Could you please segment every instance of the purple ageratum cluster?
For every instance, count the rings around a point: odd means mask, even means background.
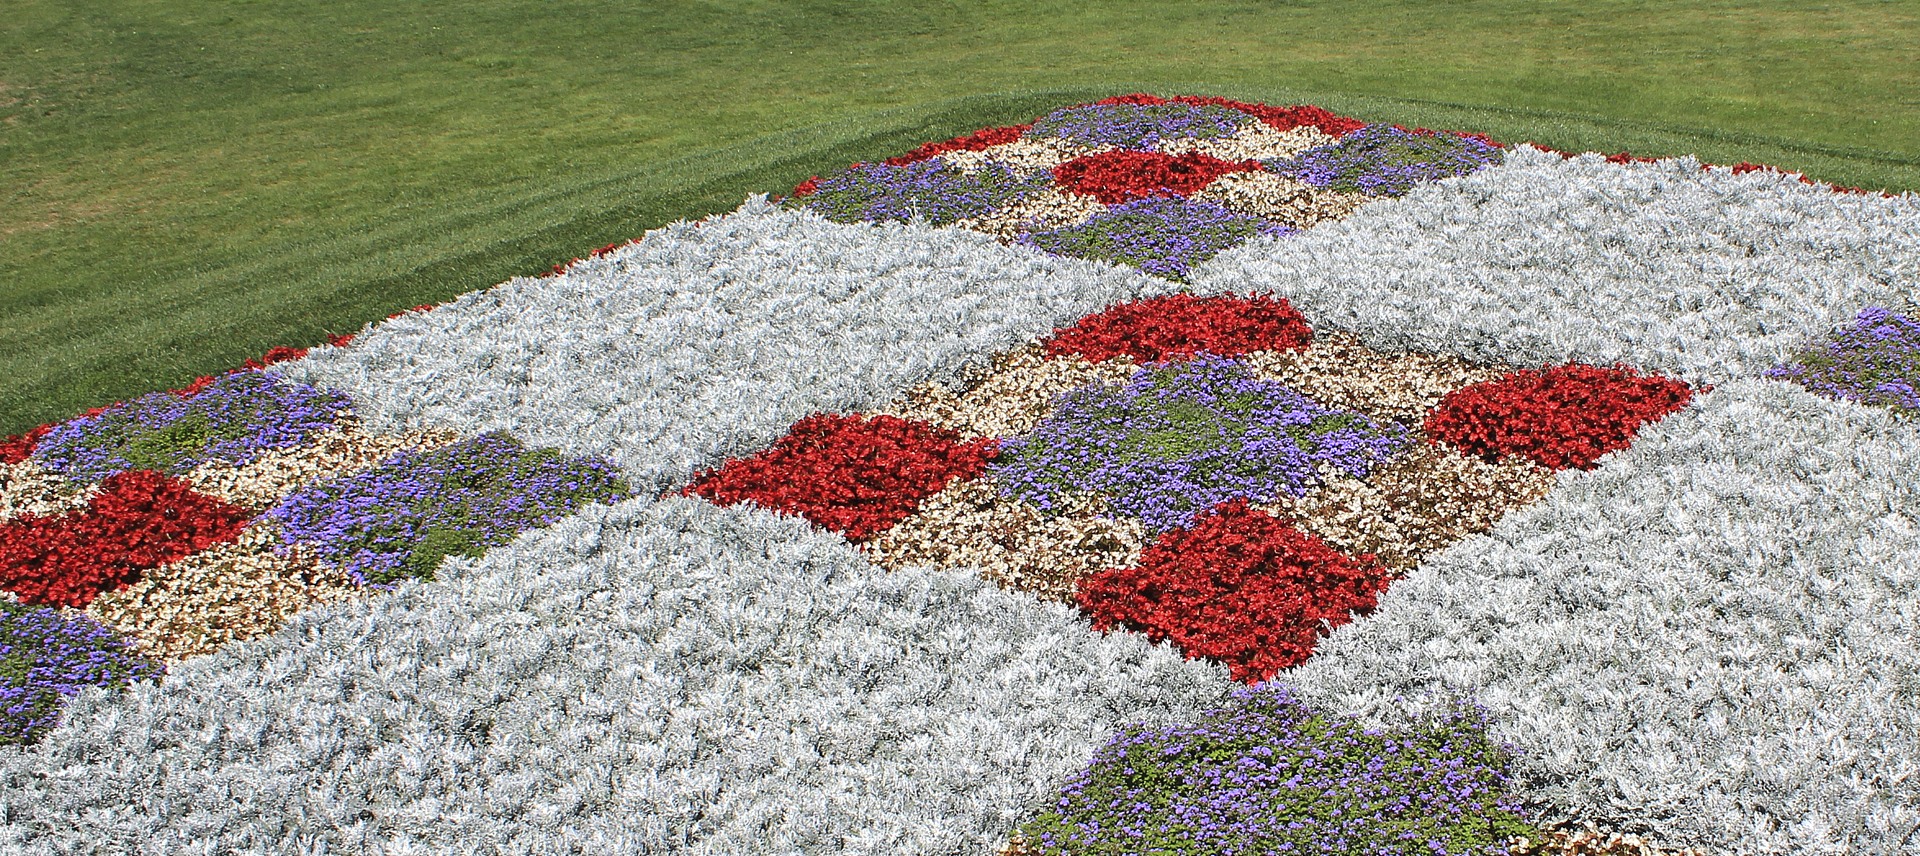
[[[1311,149],[1291,159],[1266,162],[1273,172],[1325,189],[1376,196],[1400,196],[1419,184],[1469,173],[1502,160],[1501,149],[1482,140],[1448,133],[1417,134],[1388,125],[1370,125],[1344,136],[1338,143]]]
[[[1061,396],[1052,415],[1028,434],[1002,442],[1000,455],[989,471],[1005,494],[1050,510],[1070,494],[1090,492],[1104,496],[1116,511],[1139,518],[1155,532],[1189,526],[1195,517],[1222,502],[1244,497],[1259,502],[1301,494],[1321,479],[1320,467],[1330,467],[1359,478],[1403,447],[1412,436],[1403,425],[1376,422],[1361,414],[1330,409],[1283,385],[1257,379],[1238,361],[1203,355],[1193,360],[1142,368],[1123,386],[1090,385]]]
[[[1051,856],[1142,853],[1201,856],[1353,854],[1454,856],[1504,854],[1511,838],[1541,834],[1519,799],[1509,793],[1512,748],[1490,740],[1485,710],[1460,703],[1428,721],[1393,730],[1368,730],[1350,720],[1327,718],[1309,711],[1282,686],[1236,688],[1226,707],[1204,713],[1196,723],[1163,728],[1129,727],[1096,753],[1087,768],[1064,786],[1057,801],[1018,829],[1019,838],[1034,852]]]
[[[133,681],[163,676],[164,665],[133,653],[129,645],[114,632],[84,616],[68,617],[55,608],[31,606],[0,600],[0,744],[30,744],[56,725],[65,699],[90,686],[121,688]]]
[[[129,470],[152,470],[179,475],[201,464],[217,460],[242,465],[271,450],[301,446],[315,434],[335,425],[349,410],[352,402],[345,393],[287,381],[268,371],[247,371],[226,375],[192,396],[183,398],[171,392],[157,392],[117,404],[96,415],[73,419],[52,428],[34,449],[33,458],[42,465],[77,481],[96,481],[114,473]]]
[[[555,449],[526,450],[519,442],[503,434],[488,434],[437,449],[400,452],[371,470],[310,485],[285,498],[263,515],[279,524],[285,548],[304,544],[316,557],[340,566],[359,584],[388,588],[403,577],[431,580],[442,559],[450,555],[478,556],[488,547],[509,543],[522,530],[548,525],[589,503],[618,501],[630,497],[631,488],[605,460],[564,458]]]
[[[1211,139],[1233,135],[1258,121],[1245,112],[1215,106],[1168,103],[1157,105],[1095,104],[1059,109],[1038,120],[1022,136],[1029,138],[1056,138],[1091,147],[1110,146],[1132,150],[1150,150],[1166,139]]]
[[[819,181],[813,193],[789,200],[789,204],[804,207],[837,222],[911,221],[917,216],[936,226],[992,212],[1045,189],[1052,181],[1050,173],[1020,173],[1007,165],[990,161],[977,170],[965,171],[934,158],[900,166],[882,163],[860,164]]]
[[[1791,360],[1767,370],[1766,377],[1793,381],[1819,394],[1837,399],[1887,407],[1903,413],[1920,413],[1920,323],[1910,316],[1896,313],[1882,307],[1868,307],[1858,314],[1852,327],[1839,331],[1830,341],[1797,354]]]
[[[1057,229],[1022,233],[1017,242],[1052,254],[1105,261],[1137,267],[1144,272],[1183,282],[1192,266],[1255,235],[1283,236],[1296,232],[1292,228],[1233,211],[1215,203],[1176,197],[1149,197],[1111,207],[1078,225]]]

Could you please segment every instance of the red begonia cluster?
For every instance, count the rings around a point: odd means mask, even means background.
[[[952,480],[978,477],[997,451],[992,439],[962,442],[956,434],[926,423],[881,414],[870,418],[857,415],[814,414],[794,423],[788,434],[773,446],[751,457],[731,460],[719,468],[699,473],[682,494],[701,496],[726,507],[747,500],[766,508],[798,515],[856,542],[864,541],[900,522],[913,512],[921,500],[945,488]]]
[[[1310,657],[1321,634],[1373,609],[1389,582],[1390,573],[1371,556],[1349,557],[1328,546],[1317,537],[1251,507],[1244,498],[1223,504],[1188,528],[1169,531],[1144,551],[1138,566],[1107,570],[1081,579],[1074,598],[1100,631],[1123,627],[1146,633],[1152,641],[1171,640],[1189,659],[1209,659],[1228,665],[1233,679],[1255,684]]]
[[[1351,118],[1336,115],[1322,108],[1310,105],[1279,107],[1262,104],[1252,104],[1219,97],[1179,96],[1169,99],[1142,93],[1137,93],[1100,100],[1097,104],[1123,104],[1145,106],[1178,103],[1196,106],[1213,106],[1236,110],[1253,116],[1276,130],[1285,131],[1304,126],[1311,126],[1338,138],[1363,127],[1367,124]]]
[[[52,429],[52,424],[42,424],[22,434],[10,435],[0,440],[0,464],[15,464],[25,460],[29,457],[40,439]]]
[[[1540,370],[1522,369],[1496,380],[1468,386],[1448,394],[1424,423],[1428,437],[1490,460],[1506,456],[1523,456],[1551,469],[1592,469],[1600,456],[1626,448],[1639,428],[1687,405],[1694,392],[1683,382],[1656,376],[1642,376],[1630,368],[1570,364]]]
[[[951,151],[977,151],[1018,140],[1033,125],[1029,124],[981,129],[968,134],[944,141],[926,143],[903,155],[887,158],[883,163],[893,166],[903,166],[932,158]]]
[[[0,585],[30,604],[52,604],[83,608],[99,594],[138,580],[141,571],[162,565],[237,537],[251,515],[247,510],[197,492],[184,482],[153,471],[124,471],[107,477],[85,510],[50,517],[24,516],[0,524]]]
[[[1081,320],[1072,327],[1058,329],[1043,342],[1049,356],[1076,354],[1098,363],[1124,354],[1143,364],[1191,357],[1203,351],[1220,357],[1235,357],[1256,350],[1287,350],[1303,348],[1312,343],[1312,332],[1302,315],[1285,300],[1257,294],[1245,298],[1230,294],[1202,298],[1181,293],[1118,304]]]
[[[1112,205],[1154,196],[1187,196],[1205,187],[1221,175],[1263,169],[1257,160],[1229,161],[1197,152],[1189,152],[1177,156],[1156,152],[1130,151],[1109,151],[1078,158],[1059,164],[1052,171],[1057,184],[1065,191],[1093,197],[1105,204]]]

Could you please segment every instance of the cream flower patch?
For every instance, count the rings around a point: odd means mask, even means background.
[[[1301,126],[1282,132],[1263,122],[1253,122],[1249,127],[1230,135],[1207,139],[1184,137],[1164,139],[1157,148],[1163,153],[1177,156],[1191,151],[1230,161],[1289,159],[1310,149],[1337,143],[1338,139],[1313,126]]]
[[[420,431],[397,434],[369,434],[350,418],[298,447],[271,451],[241,466],[217,461],[198,466],[182,477],[195,490],[256,511],[271,506],[304,485],[325,478],[367,469],[398,452],[407,449],[427,450],[455,443],[461,438],[451,431]]]
[[[1007,589],[1029,593],[1048,600],[1071,601],[1078,579],[1109,568],[1136,565],[1147,535],[1138,520],[1110,518],[1105,501],[1091,496],[1076,497],[1051,514],[1023,501],[1004,497],[990,479],[975,479],[953,485],[924,501],[915,513],[865,546],[870,559],[879,566],[894,569],[923,565],[946,569],[976,569],[983,577]]]
[[[1049,358],[1039,345],[1031,345],[996,357],[977,384],[958,396],[937,382],[917,386],[879,412],[925,422],[953,431],[968,439],[1012,436],[1030,431],[1053,411],[1054,402],[1060,395],[1093,383],[1124,385],[1137,367],[1124,357],[1095,364],[1075,354]]]
[[[126,636],[139,651],[169,664],[213,652],[227,644],[268,636],[296,615],[316,606],[344,600],[362,591],[345,573],[318,563],[296,551],[286,556],[274,552],[279,537],[272,526],[256,521],[235,540],[190,555],[184,559],[143,572],[139,581],[96,597],[85,610],[88,616]]]
[[[98,493],[98,484],[76,489],[60,474],[47,470],[30,458],[14,464],[0,463],[0,523],[23,516],[49,517],[85,509],[91,497]]]
[[[1387,354],[1367,348],[1356,336],[1324,330],[1307,349],[1284,351],[1258,351],[1243,358],[1256,377],[1282,383],[1330,406],[1362,412],[1372,417],[1418,424],[1450,392],[1472,384],[1493,380],[1506,375],[1505,371],[1480,367],[1456,356],[1423,353]]]
[[[1372,199],[1364,195],[1325,190],[1300,181],[1266,172],[1250,172],[1224,174],[1192,195],[1192,199],[1215,202],[1236,212],[1255,216],[1297,229],[1306,229],[1322,222],[1344,218]]]

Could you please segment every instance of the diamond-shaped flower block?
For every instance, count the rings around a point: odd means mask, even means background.
[[[1321,634],[1372,610],[1390,580],[1389,572],[1370,555],[1352,557],[1341,554],[1316,537],[1253,507],[1243,498],[1223,504],[1187,528],[1170,531],[1145,550],[1137,566],[1109,569],[1081,580],[1075,602],[1092,617],[1096,630],[1124,628],[1145,632],[1153,641],[1170,640],[1190,657],[1226,663],[1234,679],[1254,684],[1307,659]]]
[[[487,548],[507,543],[526,529],[552,524],[590,503],[619,501],[631,495],[631,488],[610,463],[599,459],[568,458],[551,449],[527,450],[518,440],[501,433],[492,433],[431,449],[405,449],[365,471],[308,485],[291,494],[262,515],[282,528],[282,551],[301,549],[343,569],[359,584],[391,586],[406,578],[432,580],[441,561],[451,555],[478,557]]]
[[[1233,294],[1201,299],[1182,293],[1118,304],[1053,333],[1041,342],[1049,356],[1077,355],[1098,363],[1123,355],[1138,363],[1156,363],[1188,358],[1204,352],[1219,357],[1237,357],[1256,351],[1283,351],[1303,348],[1312,342],[1313,332],[1301,314],[1285,301],[1259,294],[1242,297]]]
[[[135,680],[160,677],[165,667],[130,650],[124,639],[84,615],[68,615],[55,608],[0,601],[0,745],[31,743],[56,726],[65,700],[92,685],[118,690]]]
[[[1802,350],[1787,361],[1768,370],[1767,377],[1795,382],[1818,394],[1834,399],[1887,408],[1902,414],[1920,414],[1920,321],[1910,314],[1902,314],[1883,307],[1868,307],[1860,312],[1851,326],[1838,332],[1827,341]]]
[[[1391,580],[1461,537],[1490,529],[1506,512],[1544,497],[1561,467],[1593,467],[1605,452],[1625,448],[1639,428],[1687,404],[1694,392],[1684,384],[1618,367],[1564,366],[1536,371],[1474,365],[1450,356],[1378,353],[1336,330],[1318,336],[1286,301],[1267,295],[1198,297],[1175,294],[1113,305],[967,372],[954,390],[935,382],[908,391],[879,413],[807,416],[773,447],[698,475],[685,492],[725,504],[746,501],[807,518],[856,542],[881,567],[928,565],[974,571],[1007,588],[1076,604],[1103,630],[1131,629],[1174,644],[1190,656],[1223,662],[1240,681],[1261,681],[1306,659],[1321,634],[1369,611]]]
[[[886,415],[875,416],[816,414],[798,421],[776,445],[752,457],[732,460],[700,475],[683,491],[728,506],[747,500],[768,509],[796,514],[856,542],[865,541],[908,516],[921,500],[942,490],[951,480],[976,478],[997,450],[990,440],[962,441],[953,433],[928,424]]]
[[[1592,469],[1599,456],[1626,448],[1640,427],[1686,406],[1693,393],[1685,384],[1670,379],[1642,376],[1628,368],[1570,364],[1539,370],[1520,370],[1496,380],[1467,387],[1450,394],[1425,422],[1429,437],[1490,460],[1513,456],[1525,457],[1551,469]]]

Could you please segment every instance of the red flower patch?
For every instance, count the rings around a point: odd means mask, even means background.
[[[1044,343],[1049,356],[1077,354],[1097,363],[1124,354],[1143,364],[1191,357],[1202,351],[1221,357],[1236,357],[1255,350],[1288,350],[1307,347],[1313,336],[1303,316],[1286,301],[1259,294],[1244,298],[1229,294],[1201,299],[1188,294],[1176,294],[1119,304],[1083,319],[1072,327],[1058,329]]]
[[[110,591],[137,580],[142,570],[160,566],[237,537],[250,517],[249,511],[194,491],[185,483],[151,471],[127,471],[108,476],[86,510],[53,517],[24,516],[0,525],[0,585],[30,604],[48,603],[84,609],[100,592]]]
[[[981,129],[970,134],[939,142],[925,143],[904,155],[888,158],[883,162],[892,166],[904,166],[931,158],[950,151],[977,151],[1018,140],[1030,128],[1031,124]],[[805,196],[796,189],[795,196]]]
[[[1153,196],[1185,196],[1202,189],[1221,175],[1261,170],[1260,162],[1251,160],[1233,162],[1196,152],[1174,156],[1157,152],[1111,151],[1073,159],[1054,167],[1053,174],[1059,186],[1069,192],[1094,197],[1104,204],[1113,205]]]
[[[0,464],[17,464],[29,458],[38,441],[54,427],[50,424],[43,424],[23,434],[10,435],[0,440]]]
[[[727,461],[722,467],[699,474],[681,494],[702,496],[724,507],[748,500],[766,508],[798,515],[856,542],[866,541],[912,514],[920,500],[945,488],[952,480],[978,477],[995,453],[995,443],[988,439],[962,443],[955,434],[925,423],[888,416],[814,414],[795,423],[785,438],[755,456]]]
[[[1389,572],[1369,554],[1354,558],[1337,552],[1318,538],[1257,510],[1242,499],[1222,504],[1187,530],[1170,530],[1144,551],[1138,567],[1105,570],[1082,579],[1076,588],[1075,602],[1092,617],[1095,629],[1107,631],[1119,626],[1147,633],[1152,641],[1171,640],[1189,659],[1210,659],[1229,666],[1233,679],[1255,684],[1310,657],[1321,634],[1373,609],[1389,581]]]
[[[1509,455],[1524,456],[1550,469],[1592,469],[1601,455],[1626,448],[1639,428],[1687,405],[1694,392],[1685,384],[1671,379],[1640,375],[1626,367],[1605,368],[1571,364],[1540,370],[1520,370],[1499,379],[1462,388],[1447,395],[1426,421],[1425,429],[1431,439],[1444,441],[1466,452],[1492,460]]]

